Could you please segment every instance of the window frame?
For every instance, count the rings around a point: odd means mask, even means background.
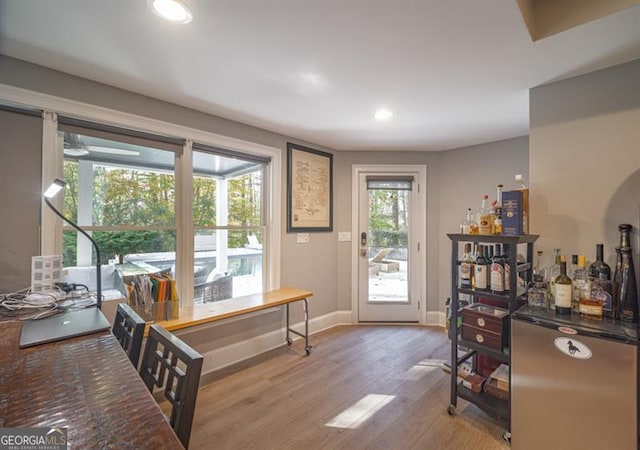
[[[192,156],[192,141],[245,153],[269,157],[272,161],[264,168],[265,210],[264,220],[265,224],[263,269],[265,273],[263,286],[265,290],[280,288],[281,235],[282,231],[281,207],[282,177],[282,153],[281,149],[147,117],[6,85],[0,85],[0,98],[17,105],[43,110],[42,165],[42,186],[48,186],[53,179],[61,177],[63,172],[63,155],[58,154],[57,131],[57,114],[73,116],[81,119],[124,128],[185,139],[183,155],[176,155],[175,167],[176,185],[176,264],[178,268],[177,279],[193,280],[193,237],[194,233],[191,210],[191,202],[193,189]],[[41,255],[62,254],[62,224],[48,208],[41,208]],[[191,306],[193,301],[193,283],[177,283],[182,307]]]

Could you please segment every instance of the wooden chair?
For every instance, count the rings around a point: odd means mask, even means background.
[[[137,367],[141,350],[145,326],[145,322],[128,304],[118,304],[115,318],[112,329],[112,332],[127,354],[134,367]]]
[[[140,369],[140,374],[149,391],[153,392],[154,387],[164,387],[164,396],[172,404],[170,423],[176,434],[185,447],[188,448],[203,361],[203,356],[194,350],[174,335],[158,325],[151,325]]]

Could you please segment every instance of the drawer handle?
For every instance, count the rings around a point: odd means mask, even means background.
[[[477,323],[480,327],[484,327],[485,325],[485,320],[482,318],[477,318]]]
[[[484,337],[480,334],[476,334],[475,338],[478,343],[483,343],[484,341]]]

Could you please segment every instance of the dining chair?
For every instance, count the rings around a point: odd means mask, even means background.
[[[164,388],[164,396],[172,405],[170,418],[169,422],[184,446],[188,448],[203,361],[203,356],[194,350],[177,337],[157,324],[153,324],[150,328],[140,368],[140,374],[149,391],[153,393],[154,386]]]
[[[142,346],[143,338],[145,327],[145,321],[127,304],[119,303],[117,309],[116,314],[112,329],[112,332],[127,354],[133,365],[137,368]]]

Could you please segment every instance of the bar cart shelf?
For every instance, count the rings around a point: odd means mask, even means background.
[[[510,366],[511,355],[509,337],[506,338],[506,343],[501,350],[491,348],[468,339],[463,339],[457,326],[460,313],[460,294],[470,296],[472,304],[477,302],[479,297],[485,298],[500,302],[502,307],[512,314],[518,307],[518,300],[525,297],[526,289],[518,284],[518,277],[522,278],[526,284],[532,280],[533,270],[533,244],[538,239],[538,235],[503,236],[487,235],[448,234],[452,244],[451,257],[451,268],[452,272],[450,333],[451,341],[451,402],[447,409],[450,415],[456,415],[457,399],[461,398],[475,405],[486,413],[500,420],[507,429],[503,435],[505,440],[510,441],[510,398],[504,399],[493,396],[485,392],[476,393],[458,382],[458,367],[467,361],[471,361],[476,369],[475,359],[479,355],[484,355]],[[458,257],[460,243],[509,245],[510,250],[507,261],[510,267],[515,267],[509,281],[509,291],[505,294],[459,287]],[[518,244],[526,244],[526,261],[518,261]],[[460,355],[459,346],[463,347],[467,350]]]

